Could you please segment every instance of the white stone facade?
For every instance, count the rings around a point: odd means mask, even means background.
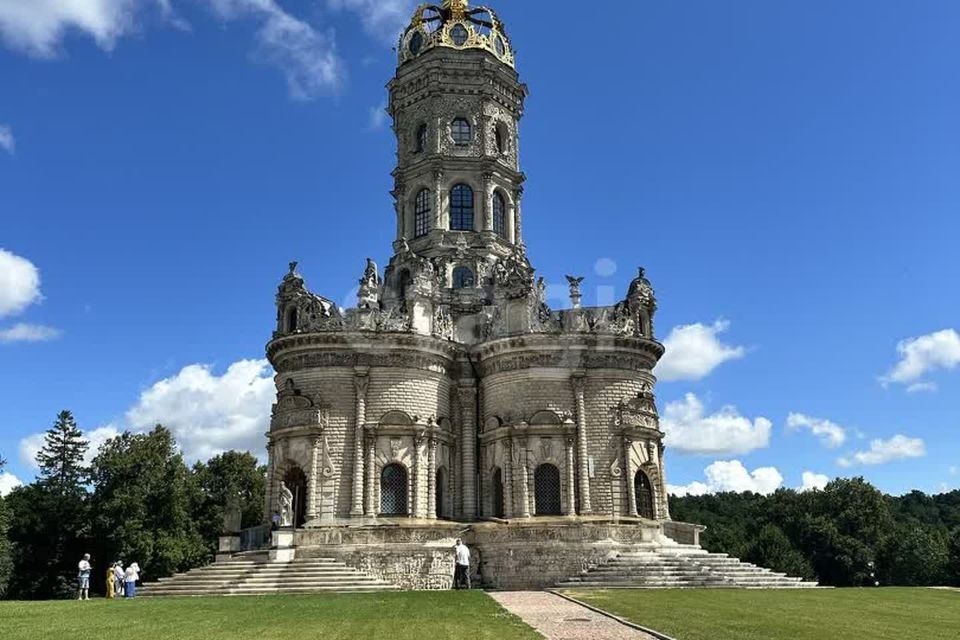
[[[278,289],[277,326],[266,352],[275,369],[278,393],[269,436],[268,513],[278,510],[281,481],[295,494],[296,524],[308,530],[361,522],[368,525],[405,519],[431,522],[466,522],[586,516],[654,523],[669,521],[661,433],[654,400],[652,370],[664,350],[654,336],[655,297],[642,271],[619,304],[598,309],[580,306],[579,279],[570,278],[572,308],[556,312],[546,305],[543,280],[536,280],[522,240],[523,175],[519,158],[519,126],[528,89],[519,80],[503,24],[460,2],[445,2],[432,13],[421,8],[401,40],[401,64],[389,86],[391,112],[398,143],[394,190],[397,231],[393,257],[383,273],[370,260],[361,280],[357,307],[345,310],[308,290],[294,263]]]

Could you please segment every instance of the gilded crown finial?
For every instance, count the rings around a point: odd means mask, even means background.
[[[452,20],[461,20],[466,16],[466,12],[468,8],[468,0],[443,0],[442,8],[450,11]]]

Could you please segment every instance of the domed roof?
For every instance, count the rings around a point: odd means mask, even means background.
[[[429,49],[444,47],[461,50],[466,49],[485,49],[512,68],[515,64],[514,53],[503,24],[493,10],[484,6],[470,7],[467,0],[444,0],[440,5],[424,4],[418,7],[409,25],[401,36],[398,49],[401,64],[419,56]]]

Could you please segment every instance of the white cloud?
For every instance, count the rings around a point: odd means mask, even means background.
[[[694,393],[687,393],[683,400],[666,404],[660,424],[666,433],[666,443],[674,450],[683,453],[706,455],[740,455],[769,446],[772,422],[763,416],[752,419],[742,416],[734,406],[725,406],[712,415],[705,415],[704,405]]]
[[[5,497],[16,488],[23,484],[16,476],[8,472],[0,473],[0,497]]]
[[[36,266],[30,261],[7,250],[0,248],[0,317],[12,315],[22,312],[29,306],[42,300],[40,289],[40,274]]]
[[[877,439],[871,441],[869,450],[856,452],[849,456],[838,459],[837,463],[843,467],[849,467],[856,464],[863,465],[878,465],[898,460],[923,457],[927,454],[924,441],[919,438],[912,438],[899,434],[888,440]]]
[[[20,342],[41,342],[54,340],[60,337],[63,333],[59,330],[51,327],[23,323],[19,323],[8,329],[0,329],[0,344]]]
[[[699,380],[705,377],[724,362],[741,358],[746,354],[745,347],[725,345],[717,337],[729,328],[729,321],[719,320],[712,325],[707,325],[700,323],[675,327],[664,341],[665,354],[655,369],[655,373],[661,381],[692,380]]]
[[[908,385],[907,390],[908,393],[922,393],[926,392],[931,393],[937,392],[939,388],[937,384],[933,382],[919,382]]]
[[[20,440],[19,447],[19,457],[22,464],[30,468],[35,469],[39,468],[36,462],[36,456],[42,448],[44,444],[44,433],[38,433],[26,437]]]
[[[717,461],[709,465],[705,470],[706,482],[693,482],[687,485],[668,485],[668,493],[679,496],[694,495],[701,495],[725,492],[742,492],[749,491],[765,495],[769,495],[781,487],[783,483],[783,477],[775,467],[760,467],[750,473],[738,459],[730,461]]]
[[[84,458],[84,464],[90,465],[97,454],[101,446],[110,439],[117,436],[120,432],[114,425],[110,424],[82,433],[84,439],[88,441],[89,446]],[[19,447],[19,457],[22,464],[34,470],[40,469],[35,459],[45,443],[45,433],[35,433],[20,440]]]
[[[830,480],[829,476],[808,471],[804,471],[802,474],[802,484],[799,491],[822,490],[829,484]]]
[[[926,374],[942,369],[951,370],[960,365],[960,333],[953,329],[946,329],[934,333],[901,341],[896,347],[901,360],[880,380],[885,386],[892,383],[905,384],[911,392],[936,390],[936,386],[932,383],[920,380]]]
[[[184,23],[173,15],[171,0],[32,0],[26,1],[0,0],[0,37],[12,48],[39,57],[54,57],[57,53],[67,32],[79,32],[93,39],[103,50],[112,50],[120,38],[136,30],[143,15],[152,8],[171,24],[181,27]],[[333,36],[286,12],[275,0],[201,0],[224,20],[253,19],[260,22],[254,59],[277,67],[284,74],[291,96],[300,99],[314,98],[337,87],[343,78],[343,67],[337,55]]]
[[[16,144],[12,129],[6,125],[0,125],[0,148],[11,154],[11,155],[15,153]]]
[[[418,2],[417,0],[329,0],[330,7],[336,10],[348,9],[359,13],[363,24],[367,32],[377,37],[382,38],[390,44],[396,43],[400,33],[409,21]]]
[[[371,131],[377,131],[383,128],[387,122],[388,115],[386,111],[387,107],[385,103],[381,103],[379,106],[369,108],[369,118],[368,129]]]
[[[268,430],[270,413],[275,391],[271,368],[266,360],[243,360],[231,364],[223,375],[216,376],[209,365],[194,364],[185,367],[176,375],[158,382],[142,393],[136,405],[127,412],[127,421],[133,430],[142,431],[149,430],[159,423],[170,428],[188,460],[205,460],[214,455],[230,449],[249,450],[260,456],[265,444],[263,434]]]
[[[820,439],[822,445],[829,448],[837,448],[844,444],[846,440],[846,429],[843,427],[828,420],[811,417],[798,413],[791,413],[787,419],[787,427],[792,430],[808,429],[812,434]]]

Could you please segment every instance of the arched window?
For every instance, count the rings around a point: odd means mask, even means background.
[[[427,136],[428,130],[427,125],[424,123],[420,124],[416,132],[415,145],[415,152],[420,153],[424,152],[427,146]]]
[[[494,473],[492,479],[492,516],[498,518],[503,518],[505,513],[504,500],[503,474],[501,469],[497,468]]]
[[[536,516],[562,515],[560,473],[558,468],[551,464],[541,464],[535,471],[535,496]]]
[[[399,464],[394,463],[384,467],[381,474],[380,491],[380,515],[389,516],[408,516],[407,501],[408,482],[406,468]]]
[[[642,336],[647,336],[647,323],[642,313],[637,315],[637,325],[638,333]]]
[[[474,194],[473,190],[469,185],[463,184],[457,184],[451,189],[450,196],[450,210],[451,220],[450,229],[454,231],[473,231],[474,227]]]
[[[494,130],[494,140],[497,153],[503,154],[508,151],[508,147],[509,135],[507,127],[504,123],[500,122],[495,125]]]
[[[493,198],[493,229],[496,234],[502,237],[506,237],[506,203],[504,198],[499,192],[495,192]]]
[[[472,127],[468,120],[464,118],[456,118],[451,124],[451,134],[455,144],[459,146],[468,146],[472,141]]]
[[[306,522],[306,509],[308,494],[308,486],[306,474],[301,468],[296,466],[289,469],[284,477],[284,483],[293,495],[293,504],[294,526],[298,528],[303,526]]]
[[[448,512],[446,504],[447,496],[447,475],[444,467],[439,467],[436,472],[435,483],[435,496],[436,514],[438,518],[443,519],[448,516]]]
[[[417,195],[415,199],[415,205],[414,222],[415,230],[414,237],[418,238],[428,234],[430,230],[430,203],[431,195],[429,189],[423,189]]]
[[[473,271],[469,267],[463,266],[457,266],[453,272],[453,288],[458,289],[473,288],[475,285],[475,280]]]
[[[654,496],[652,486],[648,476],[644,471],[638,470],[635,476],[634,483],[637,505],[637,512],[639,516],[650,519],[655,519],[654,502]]]
[[[298,311],[296,307],[291,307],[287,313],[285,324],[285,328],[286,332],[291,333],[295,333],[298,328]]]

